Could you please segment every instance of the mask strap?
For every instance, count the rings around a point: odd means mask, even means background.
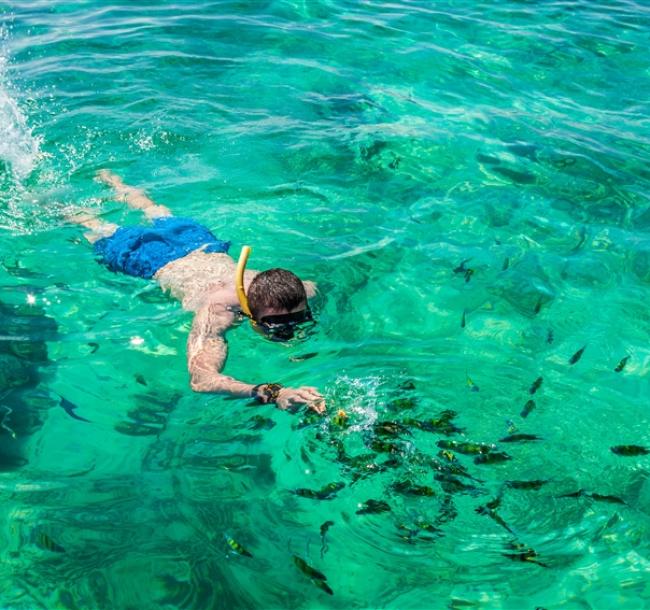
[[[252,319],[252,315],[249,306],[247,297],[244,288],[244,273],[249,256],[251,252],[251,248],[248,246],[243,246],[239,258],[236,270],[236,281],[235,283],[236,291],[240,306],[242,310],[248,317]]]

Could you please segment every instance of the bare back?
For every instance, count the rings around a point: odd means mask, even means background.
[[[162,267],[154,276],[163,291],[167,291],[182,303],[183,308],[189,311],[196,312],[214,300],[212,295],[217,296],[224,306],[236,306],[238,302],[235,290],[235,275],[236,265],[231,257],[223,253],[205,253],[199,249]],[[253,270],[245,272],[244,283],[246,288],[258,272]]]

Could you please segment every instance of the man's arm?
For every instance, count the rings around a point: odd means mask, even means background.
[[[187,355],[191,389],[198,392],[226,393],[235,396],[252,397],[255,385],[242,382],[221,373],[227,356],[227,347],[224,336],[225,332],[234,322],[234,314],[221,303],[213,301],[198,311],[193,322],[187,345]],[[297,389],[282,388],[276,400],[276,405],[283,410],[296,405],[305,404],[319,413],[325,412],[324,400],[316,388],[302,387]]]

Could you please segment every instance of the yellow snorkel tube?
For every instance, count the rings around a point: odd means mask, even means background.
[[[243,246],[239,258],[236,270],[236,284],[235,282],[236,291],[240,306],[242,310],[248,317],[253,318],[249,306],[248,301],[244,287],[244,274],[246,266],[251,250],[250,246]]]

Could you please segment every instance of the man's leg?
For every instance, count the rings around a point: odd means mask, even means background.
[[[111,236],[120,227],[116,224],[107,222],[100,219],[90,211],[84,211],[66,218],[71,222],[85,227],[90,230],[83,234],[87,240],[92,244],[100,239]]]
[[[145,194],[143,190],[132,187],[125,184],[120,177],[107,170],[102,170],[97,174],[98,180],[110,186],[115,190],[118,200],[124,201],[130,208],[142,210],[146,217],[150,220],[161,217],[165,217],[173,215],[167,206],[156,204]]]

